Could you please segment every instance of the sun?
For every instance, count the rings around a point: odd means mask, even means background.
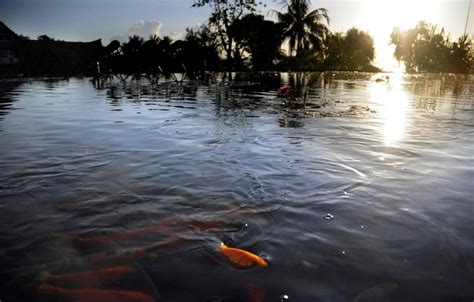
[[[419,21],[423,20],[434,24],[438,23],[440,12],[440,0],[365,0],[361,15],[363,27],[368,29],[369,33],[373,36],[376,50],[376,60],[375,65],[381,67],[386,70],[398,70],[397,63],[393,57],[393,46],[389,45],[391,32],[396,27],[403,29],[407,29],[415,26]]]

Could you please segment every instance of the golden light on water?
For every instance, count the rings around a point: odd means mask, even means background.
[[[372,100],[380,104],[379,111],[383,123],[380,129],[385,145],[389,146],[394,145],[404,137],[407,124],[407,117],[409,101],[408,95],[402,88],[402,73],[395,73],[390,75],[389,82],[383,83],[372,83],[369,87],[370,93]]]

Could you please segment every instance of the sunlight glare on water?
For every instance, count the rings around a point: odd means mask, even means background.
[[[403,138],[405,134],[408,122],[407,117],[408,105],[410,101],[409,96],[402,86],[402,73],[393,73],[388,80],[388,83],[379,84],[375,82],[370,84],[369,89],[369,94],[374,102],[378,102],[381,106],[380,111],[383,121],[383,126],[380,131],[384,139],[385,144],[390,146],[395,144]]]

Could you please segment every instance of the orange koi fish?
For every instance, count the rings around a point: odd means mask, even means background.
[[[139,260],[145,258],[152,259],[156,259],[156,254],[150,252],[145,248],[131,249],[133,250],[114,252],[99,252],[85,255],[79,258],[79,266],[86,264],[98,269],[106,268],[110,267],[127,266],[133,266],[134,260]]]
[[[46,294],[58,295],[70,298],[77,302],[153,302],[156,300],[150,295],[142,292],[136,291],[114,290],[104,290],[92,288],[76,289],[69,289],[53,286],[46,284],[42,284],[38,286],[38,290],[43,293]]]
[[[93,271],[89,271],[59,275],[51,274],[48,272],[43,272],[43,275],[46,282],[61,283],[61,284],[68,283],[79,284],[82,286],[86,286],[97,285],[97,282],[104,282],[113,281],[119,279],[124,276],[128,274],[136,272],[135,268],[127,266],[119,266],[115,267],[109,268]]]
[[[111,233],[106,235],[102,235],[91,237],[82,237],[71,235],[60,235],[60,238],[64,241],[86,247],[94,245],[105,246],[109,246],[115,243],[125,242],[153,234],[161,233],[173,230],[174,229],[173,224],[176,224],[170,222],[170,219],[164,219],[161,224],[143,227],[120,232]],[[200,231],[204,231],[222,226],[226,222],[219,220],[204,221],[194,220],[190,220],[188,225],[198,229]]]
[[[146,235],[150,234],[159,233],[170,229],[170,225],[160,225],[158,226],[151,226],[120,232],[112,233],[107,235],[103,235],[85,238],[77,236],[71,235],[61,235],[60,238],[67,242],[71,242],[77,244],[86,246],[91,245],[108,245],[113,244],[116,242],[130,240]]]
[[[220,243],[219,250],[225,255],[227,259],[230,263],[237,268],[244,269],[248,269],[259,265],[264,267],[268,267],[268,263],[262,258],[254,254],[241,249],[227,247],[224,243]]]

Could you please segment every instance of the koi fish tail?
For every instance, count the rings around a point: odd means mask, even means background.
[[[58,287],[46,284],[42,283],[44,284],[41,284],[37,287],[39,291],[45,294],[49,294],[60,295],[68,296],[69,295],[69,291],[65,289]]]

